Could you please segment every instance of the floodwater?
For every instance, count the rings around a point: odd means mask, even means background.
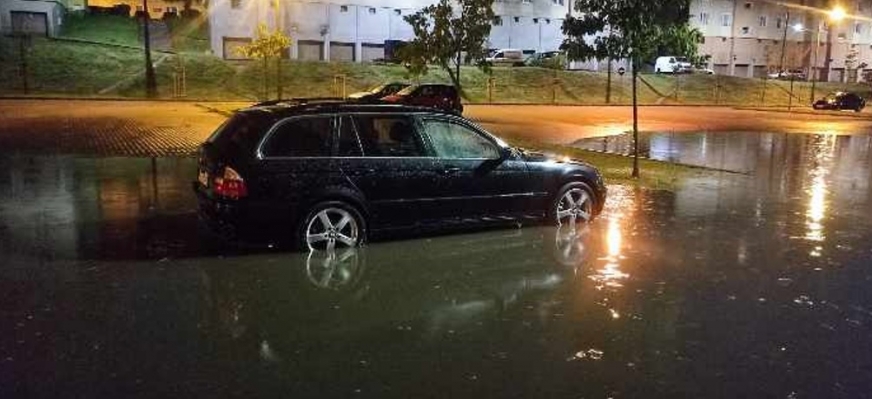
[[[685,181],[674,193],[612,186],[605,213],[591,225],[574,230],[535,226],[374,243],[359,251],[304,254],[262,247],[226,251],[198,231],[190,185],[195,167],[194,159],[160,158],[155,159],[12,156],[0,160],[0,397],[347,397],[716,398],[855,398],[872,396],[872,227],[872,136],[749,134],[698,135],[707,141],[650,137],[650,152],[685,161],[698,158],[710,166],[744,173],[719,172]]]

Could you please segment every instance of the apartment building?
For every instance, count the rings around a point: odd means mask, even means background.
[[[709,56],[709,65],[716,73],[747,77],[759,77],[781,69],[802,69],[808,76],[829,81],[857,81],[870,70],[866,64],[872,64],[872,0],[846,0],[840,4],[846,13],[845,17],[838,21],[832,20],[828,12],[835,3],[824,0],[794,0],[778,1],[756,0],[693,0],[691,8],[690,23],[702,32],[705,40],[699,47],[700,53]]]
[[[335,61],[369,61],[385,57],[385,42],[397,40],[408,41],[414,37],[411,26],[402,19],[433,3],[432,0],[213,0],[208,3],[212,50],[216,55],[226,59],[238,59],[243,57],[234,49],[251,41],[259,23],[278,27],[292,38],[292,45],[288,55],[290,59]],[[491,48],[514,48],[529,52],[557,50],[562,42],[561,26],[572,0],[495,0],[494,7],[496,17],[487,45]]]

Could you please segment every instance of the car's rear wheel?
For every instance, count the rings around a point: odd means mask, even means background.
[[[338,249],[357,247],[361,246],[365,241],[366,224],[364,219],[354,207],[344,202],[338,201],[330,201],[318,204],[311,209],[300,225],[299,233],[300,247],[312,251],[322,250],[331,251]]]
[[[596,200],[589,186],[581,182],[572,182],[563,186],[553,201],[550,211],[550,217],[555,224],[559,226],[566,225],[574,226],[578,223],[585,223],[589,222],[594,218],[595,202]]]

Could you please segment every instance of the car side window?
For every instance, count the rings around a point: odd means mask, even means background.
[[[354,123],[350,116],[344,116],[339,120],[338,139],[338,151],[337,155],[341,157],[358,157],[363,155],[361,145],[354,127]]]
[[[333,126],[331,117],[304,117],[280,122],[261,149],[263,155],[269,157],[326,157],[331,155]]]
[[[364,156],[371,157],[422,157],[427,155],[422,139],[410,117],[397,115],[355,115],[353,118],[363,151]]]
[[[498,146],[490,140],[468,127],[452,121],[432,119],[425,119],[423,123],[425,131],[429,137],[437,156],[450,159],[496,159],[500,157],[500,152]]]

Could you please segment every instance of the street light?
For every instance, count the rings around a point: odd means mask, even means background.
[[[811,96],[810,102],[814,104],[817,77],[816,68],[817,70],[819,48],[821,43],[821,33],[825,31],[821,26],[819,22],[815,47],[813,64],[810,70],[810,78],[812,79]],[[837,23],[846,18],[847,14],[843,8],[839,6],[836,6],[827,12],[830,22]],[[807,29],[803,29],[803,25],[798,23],[794,27],[795,30],[800,31],[807,31]]]

